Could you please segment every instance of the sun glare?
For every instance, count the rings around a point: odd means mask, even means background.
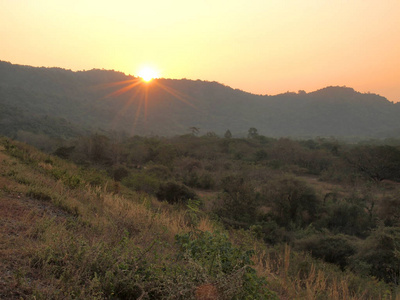
[[[146,68],[141,69],[138,74],[145,82],[150,82],[152,79],[157,78],[158,78],[158,72],[153,69],[148,67],[144,67]]]

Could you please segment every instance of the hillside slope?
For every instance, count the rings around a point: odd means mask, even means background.
[[[100,70],[74,72],[57,68],[36,68],[0,62],[0,117],[1,133],[15,137],[25,121],[36,123],[45,116],[55,119],[54,125],[43,123],[30,130],[35,133],[56,133],[65,137],[72,137],[85,131],[112,130],[131,134],[148,135],[173,135],[188,132],[188,127],[199,127],[201,135],[211,131],[221,135],[229,128],[234,135],[246,135],[249,128],[254,127],[258,129],[260,134],[271,136],[338,136],[385,137],[400,136],[400,104],[395,104],[378,95],[359,93],[350,88],[338,87],[329,87],[310,93],[289,93],[272,96],[254,95],[213,82],[185,80],[158,79],[146,84],[139,79],[119,72]]]
[[[205,214],[196,215],[189,207],[173,206],[159,202],[145,193],[132,193],[97,171],[81,168],[52,156],[42,153],[32,147],[0,137],[0,299],[7,299],[167,299],[267,299],[316,299],[396,299],[396,289],[382,282],[361,277],[313,259],[309,255],[293,252],[289,246],[269,248],[248,232],[232,230],[224,231],[220,224],[212,223]]]

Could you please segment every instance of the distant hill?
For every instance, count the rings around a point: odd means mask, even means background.
[[[349,137],[400,137],[400,104],[390,102],[385,98],[375,94],[363,94],[346,87],[327,87],[311,93],[288,93],[272,96],[254,95],[213,82],[187,80],[157,79],[148,84],[141,82],[139,78],[108,70],[73,71],[57,68],[39,68],[17,65],[0,61],[0,134],[16,137],[21,130],[35,133],[68,138],[89,132],[108,131],[124,132],[129,135],[171,135],[188,133],[190,127],[200,128],[200,135],[211,131],[221,135],[228,129],[236,136],[246,135],[249,128],[254,127],[263,135],[276,137],[281,136],[304,137],[326,136]]]

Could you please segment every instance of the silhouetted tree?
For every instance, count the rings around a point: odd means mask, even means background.
[[[252,127],[248,130],[248,138],[256,138],[258,135],[258,130],[256,128]]]
[[[229,129],[225,132],[224,137],[225,138],[229,138],[227,139],[232,138],[232,134],[230,130]]]
[[[197,136],[199,134],[200,128],[196,127],[192,126],[194,127],[190,127],[189,130],[190,130],[192,135]]]

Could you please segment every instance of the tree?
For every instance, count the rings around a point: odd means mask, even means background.
[[[353,262],[354,268],[361,268],[368,272],[369,274],[387,282],[392,282],[398,285],[400,281],[400,228],[396,227],[381,227],[376,230],[364,241],[358,254],[353,257]]]
[[[223,193],[220,196],[222,202],[222,206],[218,213],[226,223],[238,227],[247,227],[256,221],[257,212],[257,208],[259,200],[259,194],[255,192],[254,188],[250,183],[245,181],[242,177],[228,176],[222,180]]]
[[[197,136],[199,134],[200,128],[196,127],[192,126],[194,127],[190,127],[189,130],[190,130],[192,135]]]
[[[232,138],[232,134],[230,130],[229,129],[225,132],[224,137],[228,139]]]
[[[270,212],[271,216],[279,226],[289,227],[293,225],[303,227],[310,223],[315,219],[319,204],[314,189],[308,186],[306,183],[291,176],[286,176],[270,182],[266,188],[265,194],[267,198],[267,202],[272,208]]]
[[[326,262],[333,263],[339,265],[343,271],[350,261],[350,257],[355,254],[356,250],[355,247],[346,236],[342,235],[334,235],[317,234],[305,238],[297,242],[296,245],[300,250],[311,252],[312,256],[318,258],[325,260]]]
[[[256,128],[252,127],[248,130],[248,138],[256,138],[258,135],[258,130]]]
[[[387,179],[391,180],[400,181],[400,150],[392,146],[385,145],[387,146],[361,146],[354,148],[346,154],[346,159],[351,166],[357,171],[363,174],[377,182]]]

